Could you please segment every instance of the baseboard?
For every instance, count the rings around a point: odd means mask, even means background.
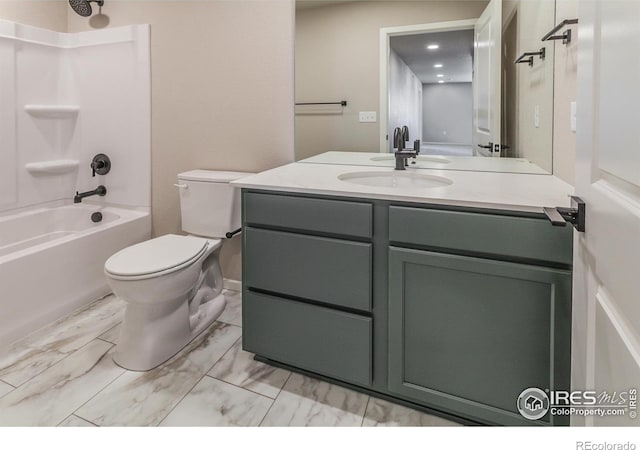
[[[225,278],[223,281],[223,288],[225,289],[232,290],[240,292],[242,289],[242,285],[241,281],[230,279]]]

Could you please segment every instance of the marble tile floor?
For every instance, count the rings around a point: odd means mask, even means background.
[[[111,358],[115,346],[125,303],[111,294],[40,330],[0,351],[0,426],[320,426],[455,426],[452,422],[360,393],[255,361],[253,355],[242,350],[241,335],[241,293],[226,289],[227,308],[216,323],[179,353],[159,367],[147,372],[128,371],[116,365]]]

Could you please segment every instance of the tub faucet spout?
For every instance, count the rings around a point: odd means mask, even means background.
[[[76,193],[74,197],[74,203],[80,203],[82,200],[84,198],[95,195],[101,196],[105,196],[107,192],[107,190],[105,186],[101,185],[94,190],[81,193],[77,192]]]

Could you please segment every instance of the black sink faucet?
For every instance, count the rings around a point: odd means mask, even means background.
[[[417,156],[415,151],[405,150],[405,135],[408,134],[408,130],[406,133],[398,127],[394,129],[394,148],[397,150],[394,154],[396,163],[395,170],[406,170],[405,167],[407,158],[413,157]]]
[[[405,150],[400,151],[396,151],[394,154],[396,163],[395,170],[406,170],[407,160],[409,158],[415,157],[417,156],[415,151]]]
[[[75,196],[74,197],[74,203],[79,203],[83,200],[82,199],[87,197],[96,195],[101,196],[105,196],[107,192],[107,190],[105,186],[101,185],[94,190],[81,193],[77,192]]]

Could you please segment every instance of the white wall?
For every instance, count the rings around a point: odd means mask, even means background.
[[[421,139],[422,131],[422,84],[415,74],[393,49],[391,49],[389,59],[389,151],[393,151],[393,133],[395,128],[406,126],[409,128],[409,142],[406,144],[407,148],[412,148],[414,139]]]
[[[20,113],[16,108],[17,89],[16,47],[12,40],[0,39],[0,203],[0,211],[17,207],[21,204],[18,195],[18,168],[17,117]],[[68,2],[64,0],[55,1],[47,0],[1,0],[0,5],[0,21],[10,21],[62,32],[67,30],[67,10]],[[40,192],[46,195],[64,190],[73,191],[74,185],[70,182],[62,187],[57,183],[40,182],[29,177],[38,185],[31,187],[36,193]],[[43,64],[44,85],[49,87],[56,86],[57,75],[52,75],[57,70],[58,64]],[[0,25],[0,34],[15,36],[14,23],[5,22]],[[56,60],[57,49],[50,48],[49,60]],[[23,172],[19,177],[29,180]],[[33,138],[38,139],[37,133]]]
[[[472,83],[446,83],[444,84],[423,84],[423,112],[422,141],[427,142],[450,143],[472,145],[473,95]]]
[[[151,24],[152,120],[152,214],[154,234],[180,233],[179,194],[173,185],[179,172],[198,168],[257,172],[293,161],[293,106],[294,0],[141,1],[133,0],[107,1],[102,9],[102,19],[108,18],[108,22],[80,17],[71,10],[67,0],[0,0],[0,18],[59,31],[75,32],[92,30],[94,26],[114,27],[138,24]],[[225,242],[221,256],[225,276],[235,279],[241,278],[240,237]],[[92,88],[97,95],[102,87],[94,83]],[[81,187],[92,186],[92,180],[84,180]],[[7,122],[0,122],[0,136]],[[111,131],[115,129],[107,125],[102,129]],[[0,181],[1,188],[11,184]],[[0,79],[5,76],[4,70],[0,70]]]
[[[0,116],[3,120],[0,126],[2,163],[0,167],[1,185],[0,212],[53,202],[70,202],[76,190],[91,190],[101,183],[107,186],[108,196],[93,201],[129,206],[150,207],[149,44],[147,26],[130,27],[71,35],[13,23],[0,21],[0,61],[3,69],[0,78]],[[64,173],[32,173],[26,166],[32,163],[48,163],[61,160],[79,161],[79,166]],[[91,178],[90,162],[95,153],[108,153],[112,157],[113,171],[103,177]],[[30,113],[24,107],[28,105],[43,105],[48,107],[75,106],[79,112],[59,117]]]
[[[546,58],[542,60],[535,56],[533,67],[526,64],[518,64],[516,69],[518,80],[518,142],[516,148],[517,156],[528,159],[547,171],[551,173],[553,169],[553,150],[554,76],[554,50],[559,45],[551,41],[542,42],[541,38],[554,26],[555,8],[553,2],[520,0],[517,5],[518,11],[518,40],[519,48],[517,53],[538,51],[543,46],[546,50]],[[539,125],[535,126],[535,111],[537,105],[539,112]]]
[[[77,41],[102,41],[101,45],[81,46],[74,49],[71,58],[73,83],[80,101],[80,110],[74,144],[81,150],[80,167],[76,189],[83,191],[95,189],[99,184],[104,184],[109,192],[103,198],[92,197],[92,201],[97,201],[135,207],[151,207],[151,122],[149,25],[137,25],[104,30],[89,31],[75,34]],[[92,177],[90,166],[93,156],[99,153],[105,153],[111,158],[112,167],[108,175]]]
[[[16,67],[15,46],[12,40],[6,39],[0,39],[0,87],[0,157],[2,161],[0,168],[0,211],[18,203],[17,182],[17,161],[18,155],[16,141],[16,114],[15,110],[16,82]],[[15,26],[7,22],[0,22],[0,34],[4,36],[15,35]]]
[[[152,111],[152,208],[153,234],[181,233],[179,194],[174,185],[178,173],[194,169],[228,170],[258,172],[293,161],[293,104],[294,0],[139,1],[106,1],[101,12],[109,18],[108,28],[134,24],[151,24]],[[240,280],[241,276],[240,236],[224,242],[221,258],[224,277]],[[79,16],[67,7],[69,32],[91,30],[94,22]]]
[[[560,41],[556,41],[555,48],[554,77],[554,113],[553,168],[554,174],[570,184],[574,185],[574,177],[576,153],[576,133],[571,131],[570,118],[571,102],[575,102],[577,97],[577,53],[579,42],[578,25],[571,25],[572,41],[567,45],[563,45]],[[558,23],[565,19],[574,19],[578,17],[578,0],[556,0],[556,22]]]

